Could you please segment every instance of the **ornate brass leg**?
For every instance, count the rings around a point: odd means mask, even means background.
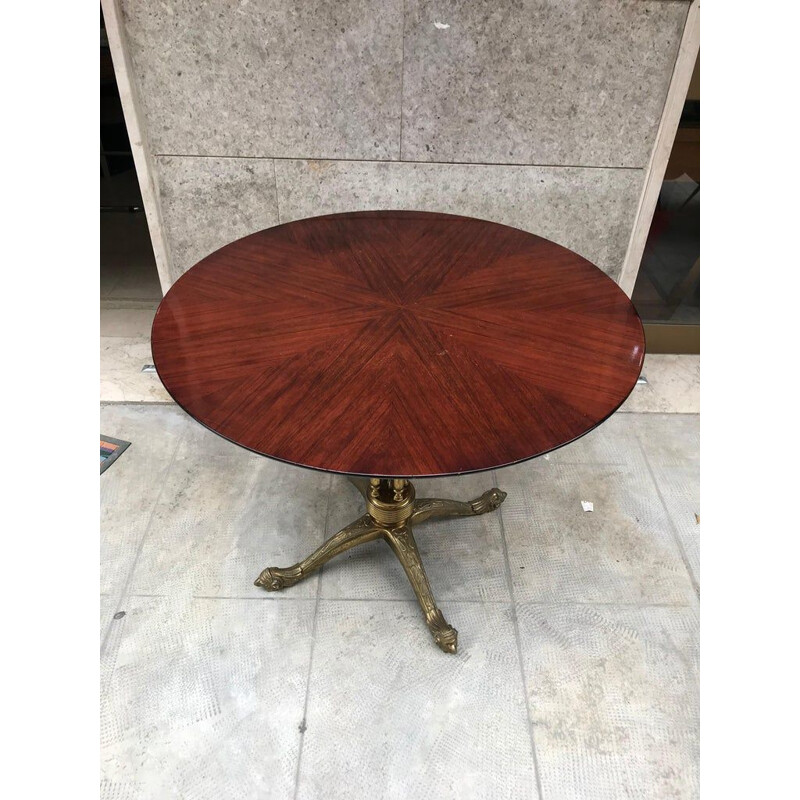
[[[431,498],[422,498],[415,500],[413,512],[410,519],[412,524],[418,524],[432,518],[441,518],[478,515],[496,510],[506,498],[507,494],[497,488],[492,488],[471,502],[464,502]]]
[[[424,614],[427,625],[436,643],[444,652],[455,653],[457,648],[457,630],[447,623],[433,596],[412,531],[412,525],[434,518],[475,515],[489,512],[499,507],[506,497],[506,493],[494,487],[470,503],[429,498],[416,500],[413,485],[405,479],[350,477],[351,481],[366,500],[367,513],[330,538],[310,556],[295,565],[285,568],[266,568],[254,583],[270,591],[276,591],[293,585],[320,567],[333,557],[353,547],[381,537],[385,539],[404,568]]]
[[[457,648],[457,630],[447,623],[441,611],[436,605],[411,528],[408,524],[384,531],[384,537],[403,567],[415,593],[424,614],[427,625],[436,643],[444,652],[455,653]]]
[[[320,567],[330,559],[357,545],[374,540],[383,535],[384,531],[369,515],[366,514],[331,537],[309,557],[290,567],[284,568],[271,567],[263,570],[254,584],[270,591],[276,591],[293,585]]]

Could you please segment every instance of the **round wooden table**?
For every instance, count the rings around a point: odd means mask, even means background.
[[[435,604],[412,533],[413,526],[434,517],[483,513],[497,508],[506,495],[495,487],[471,502],[416,498],[410,479],[489,470],[529,459],[574,441],[607,419],[629,395],[641,370],[645,350],[642,324],[630,301],[613,280],[581,256],[541,237],[499,224],[459,216],[422,212],[376,211],[323,216],[280,225],[240,239],[207,256],[176,281],[159,306],[151,332],[155,367],[168,392],[194,419],[225,438],[255,452],[296,465],[348,475],[365,497],[366,513],[295,566],[265,569],[255,583],[271,591],[290,586],[336,555],[360,543],[384,537],[406,569],[438,646],[455,653],[457,637]]]

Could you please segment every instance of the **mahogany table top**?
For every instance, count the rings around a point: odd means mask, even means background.
[[[207,256],[178,279],[159,306],[152,329],[152,351],[158,375],[175,401],[197,421],[229,440],[265,456],[316,469],[350,474],[409,478],[482,471],[529,459],[575,440],[608,418],[629,395],[641,370],[645,349],[642,323],[630,302],[614,281],[581,256],[544,238],[499,224],[458,216],[421,212],[377,211],[323,216],[280,225],[240,239]]]

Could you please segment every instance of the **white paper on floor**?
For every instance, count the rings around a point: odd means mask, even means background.
[[[584,512],[593,512],[593,502],[587,501],[581,501],[581,505]]]

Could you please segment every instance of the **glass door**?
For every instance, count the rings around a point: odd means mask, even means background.
[[[645,325],[648,353],[699,353],[700,299],[700,105],[699,55],[697,60],[652,222],[633,293],[632,300]]]

